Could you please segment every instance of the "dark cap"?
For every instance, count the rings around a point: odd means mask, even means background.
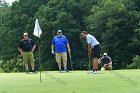
[[[81,32],[84,34],[88,34],[89,33],[85,31]]]

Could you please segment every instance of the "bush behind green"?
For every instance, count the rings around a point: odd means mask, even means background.
[[[127,68],[132,69],[140,69],[140,56],[138,55],[136,55],[133,59],[133,63],[131,63],[131,64],[127,66]]]

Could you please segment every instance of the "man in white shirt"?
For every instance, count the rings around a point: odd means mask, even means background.
[[[100,57],[101,48],[100,44],[96,39],[95,37],[89,34],[87,33],[89,32],[83,31],[81,34],[83,38],[87,40],[88,46],[88,54],[89,58],[91,56],[93,59],[93,70],[90,72],[96,74],[98,69],[98,61]]]

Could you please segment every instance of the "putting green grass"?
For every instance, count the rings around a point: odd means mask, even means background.
[[[140,70],[117,70],[113,71],[99,71],[98,74],[87,74],[87,71],[74,71],[67,73],[59,73],[56,71],[54,71],[42,72],[42,82],[39,81],[39,73],[34,74],[32,73],[27,74],[25,73],[0,73],[0,93],[140,93]]]

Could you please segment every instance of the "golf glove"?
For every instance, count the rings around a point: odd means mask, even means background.
[[[54,54],[54,50],[51,50],[52,54]]]

